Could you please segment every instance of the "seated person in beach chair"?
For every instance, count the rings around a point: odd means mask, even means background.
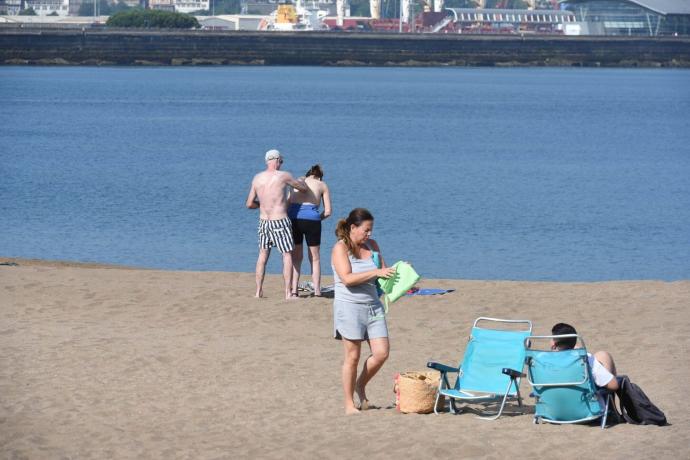
[[[528,379],[534,390],[533,396],[536,398],[535,423],[542,421],[561,424],[587,422],[601,418],[601,428],[605,427],[609,404],[612,404],[612,392],[618,389],[615,365],[610,354],[603,351],[592,354],[588,353],[582,340],[573,326],[563,323],[557,323],[552,329],[552,336],[530,336],[525,342]],[[550,350],[540,350],[531,347],[541,339],[550,339]],[[576,348],[578,338],[582,347]]]
[[[495,420],[502,414],[507,399],[517,400],[519,407],[523,406],[519,391],[519,384],[525,357],[524,340],[531,334],[532,326],[529,320],[508,320],[480,317],[474,323],[461,365],[457,368],[434,362],[428,362],[427,367],[437,370],[442,374],[436,399],[435,413],[438,413],[438,407],[441,396],[449,398],[450,412],[455,413],[459,412],[456,406],[456,401],[468,404],[494,404],[501,401],[499,411],[491,413],[485,410],[482,419]],[[451,386],[448,374],[456,374],[455,383]],[[520,330],[509,330],[510,326]],[[480,321],[484,327],[479,326]]]

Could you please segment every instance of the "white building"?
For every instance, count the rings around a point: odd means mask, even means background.
[[[39,16],[9,15],[7,16],[0,16],[0,23],[20,24],[24,27],[43,27],[47,25],[58,28],[63,28],[88,27],[94,24],[105,24],[109,16]]]
[[[151,9],[169,11],[173,11],[181,13],[190,13],[202,10],[210,10],[210,0],[149,0],[148,4]]]
[[[9,15],[17,15],[21,9],[21,0],[0,0],[0,14]]]
[[[168,11],[174,11],[174,0],[149,0],[149,9]]]
[[[230,30],[249,30],[253,31],[257,30],[261,20],[265,18],[265,16],[257,15],[219,15],[215,16],[196,16],[203,29],[208,30],[221,30],[225,31]]]
[[[174,8],[175,12],[184,13],[191,13],[196,11],[205,10],[209,10],[210,6],[210,0],[174,0]]]
[[[67,16],[69,13],[69,0],[26,0],[25,2],[26,8],[31,8],[40,16],[47,16],[56,13],[60,16]]]

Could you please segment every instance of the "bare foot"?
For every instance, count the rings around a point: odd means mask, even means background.
[[[348,415],[356,415],[360,414],[360,410],[354,407],[350,407],[345,409],[345,414]]]
[[[263,294],[262,290],[260,290],[255,293],[255,298],[262,298],[263,296]]]
[[[369,402],[366,396],[365,390],[363,387],[357,386],[356,389],[356,393],[360,401],[360,410],[366,410],[370,408]]]
[[[297,293],[288,293],[290,294],[286,294],[286,300],[299,300],[299,297]]]

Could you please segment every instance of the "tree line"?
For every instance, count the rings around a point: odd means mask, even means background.
[[[194,16],[187,14],[158,10],[154,10],[135,8],[118,12],[110,16],[106,22],[106,26],[128,28],[161,28],[186,29],[199,28],[200,24]]]

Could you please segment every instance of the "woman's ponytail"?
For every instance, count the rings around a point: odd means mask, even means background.
[[[323,177],[323,171],[320,165],[319,164],[315,164],[305,173],[305,177],[313,176],[314,177],[321,180]]]
[[[350,237],[350,229],[351,225],[359,226],[365,221],[373,221],[374,219],[371,213],[367,209],[361,208],[356,208],[351,211],[346,219],[340,219],[336,225],[335,233],[338,240],[342,240],[348,249],[348,252],[352,254],[356,254],[356,248]]]
[[[335,233],[338,240],[342,240],[348,249],[348,252],[353,253],[354,246],[350,238],[349,231],[350,227],[347,223],[346,219],[340,219],[336,225]]]

